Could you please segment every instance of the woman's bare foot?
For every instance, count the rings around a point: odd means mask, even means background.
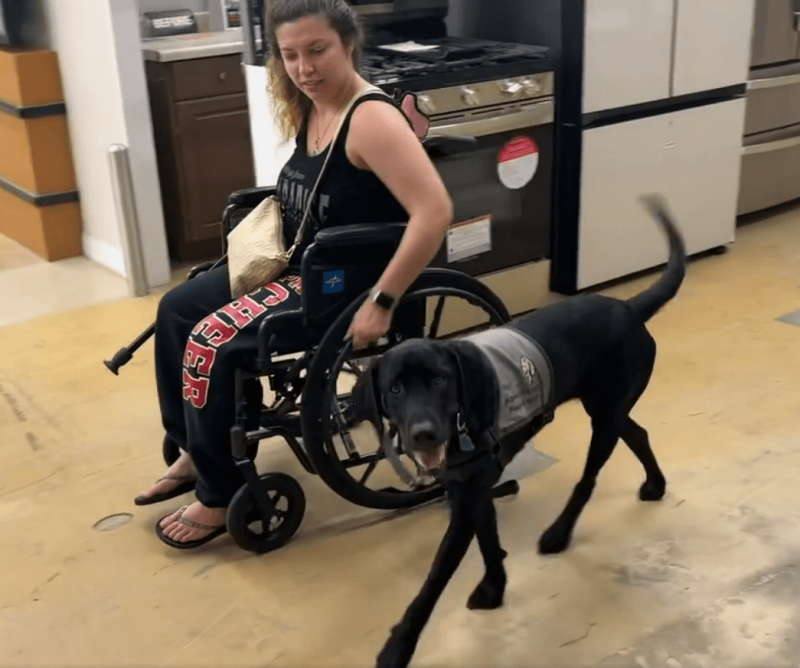
[[[202,539],[225,525],[227,508],[209,508],[203,505],[198,500],[187,507],[181,509],[163,519],[160,523],[163,534],[174,541],[184,543]]]
[[[189,454],[185,451],[181,451],[181,455],[175,463],[170,467],[162,478],[141,493],[137,500],[145,500],[156,495],[167,493],[188,481],[192,481],[197,479],[197,472]]]

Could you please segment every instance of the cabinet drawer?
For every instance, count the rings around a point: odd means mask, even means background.
[[[240,53],[235,55],[195,59],[175,62],[172,66],[172,76],[174,97],[177,101],[194,99],[245,92],[246,88]]]
[[[745,136],[786,127],[800,123],[800,64],[793,64],[788,72],[767,76],[752,80],[748,84],[746,117],[745,124]]]
[[[741,215],[754,212],[791,201],[800,197],[800,124],[793,127],[748,138],[743,151],[737,214]]]

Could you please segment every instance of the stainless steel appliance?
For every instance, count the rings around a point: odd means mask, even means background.
[[[454,202],[455,221],[434,264],[440,266],[455,266],[475,276],[485,276],[514,313],[541,305],[537,298],[547,286],[540,269],[550,255],[554,115],[554,65],[546,47],[448,36],[445,25],[448,0],[397,0],[387,3],[359,1],[352,3],[367,23],[369,41],[362,58],[362,73],[374,84],[391,93],[396,90],[417,92],[420,109],[430,117],[432,134],[469,134],[478,138],[475,150],[435,161]],[[263,53],[254,52],[248,62],[264,62]],[[513,272],[513,280],[503,281],[502,273]],[[250,43],[259,42],[255,34]]]
[[[738,209],[740,215],[754,212],[800,198],[800,0],[756,0],[754,16],[749,80],[747,84],[747,97]]]
[[[475,276],[496,272],[549,257],[551,218],[551,179],[553,160],[553,73],[544,48],[480,40],[444,37],[373,45],[364,56],[363,72],[373,83],[390,92],[394,89],[417,92],[420,109],[430,117],[432,134],[465,134],[477,137],[477,147],[472,151],[435,162],[454,203],[455,219],[445,245],[433,264],[455,266]]]

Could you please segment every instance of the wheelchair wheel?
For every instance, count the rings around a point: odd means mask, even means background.
[[[294,535],[301,525],[306,507],[306,500],[303,490],[297,481],[290,476],[282,473],[272,473],[259,476],[260,484],[270,497],[276,509],[273,516],[265,518],[248,485],[241,486],[227,509],[227,529],[238,546],[252,552],[262,554],[278,549],[287,543]]]
[[[378,355],[402,339],[394,330],[403,323],[393,323],[388,345],[355,353],[345,337],[353,316],[364,301],[359,298],[343,311],[326,333],[315,352],[309,368],[300,410],[304,445],[317,473],[334,492],[357,505],[374,509],[393,510],[413,507],[442,496],[445,488],[436,481],[419,479],[409,468],[403,471],[396,435],[391,457],[387,457],[371,424],[363,422],[378,447],[374,453],[362,455],[349,432],[352,425],[347,418],[347,397],[342,398],[337,387],[339,371],[348,364],[353,368],[353,358]],[[419,333],[427,337],[437,338],[445,298],[453,298],[466,302],[483,312],[484,324],[495,326],[511,321],[510,315],[500,299],[488,288],[476,279],[464,273],[446,269],[427,269],[401,299],[396,313],[406,305],[422,302],[422,308],[427,308],[426,299],[439,299],[429,330]],[[366,486],[379,465],[387,460],[393,471],[388,471],[393,481],[378,490]],[[341,447],[337,448],[336,436],[343,440],[345,452],[340,456]],[[412,460],[402,455],[410,467],[415,470]],[[422,329],[428,329],[429,320],[426,316]]]
[[[162,443],[162,455],[165,462],[168,467],[175,463],[181,455],[181,450],[177,442],[174,441],[169,435],[165,434]]]

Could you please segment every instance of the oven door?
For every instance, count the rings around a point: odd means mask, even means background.
[[[454,203],[454,221],[432,266],[455,268],[475,276],[502,270],[550,257],[553,151],[553,100],[549,99],[503,111],[481,112],[445,120],[432,119],[429,134],[468,135],[476,138],[477,146],[467,152],[437,159],[435,164]]]

